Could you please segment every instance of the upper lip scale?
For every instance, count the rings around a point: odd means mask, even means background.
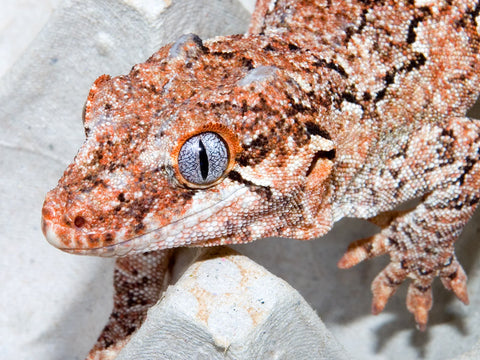
[[[173,226],[188,219],[201,214],[212,208],[229,200],[241,190],[246,190],[246,188],[240,187],[234,191],[226,198],[210,206],[188,216],[169,223],[159,228],[154,229],[141,235],[136,236],[118,243],[94,248],[71,248],[60,246],[56,246],[59,244],[57,235],[52,239],[48,233],[49,226],[47,225],[52,221],[44,220],[47,224],[46,228],[47,230],[46,238],[53,245],[62,251],[74,254],[108,256],[120,256],[114,251],[132,242],[139,241],[139,239],[144,238],[147,236],[151,236],[155,233],[161,231],[170,226]],[[127,252],[120,254],[125,255],[132,250],[136,250],[138,249],[132,245]],[[88,233],[83,233],[84,236],[88,236]],[[151,243],[150,241],[145,248]]]

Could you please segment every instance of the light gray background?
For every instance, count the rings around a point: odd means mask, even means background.
[[[111,307],[112,279],[112,259],[74,256],[60,252],[47,244],[40,231],[40,211],[44,195],[56,182],[82,142],[81,110],[90,86],[98,75],[126,73],[134,63],[146,60],[161,40],[147,10],[132,13],[126,3],[110,0],[97,1],[94,7],[86,0],[82,5],[67,9],[62,1],[24,1],[0,0],[0,73],[4,74],[0,83],[0,359],[82,359],[94,342],[105,322]],[[370,283],[387,262],[387,257],[377,259],[348,270],[337,270],[336,264],[349,242],[372,233],[376,229],[369,224],[356,220],[343,220],[324,238],[306,242],[283,239],[268,239],[236,248],[294,286],[318,313],[331,331],[355,359],[451,359],[472,349],[480,338],[480,258],[477,244],[480,221],[478,211],[457,243],[457,255],[469,276],[470,306],[465,307],[437,283],[434,289],[435,300],[427,332],[421,333],[415,330],[412,317],[405,308],[406,285],[402,287],[379,316],[370,315]],[[175,39],[174,32],[180,30],[177,23],[154,24]],[[54,15],[38,38],[33,38],[47,21],[53,7],[58,7],[63,16]],[[153,2],[143,1],[143,9]],[[193,21],[186,21],[183,26],[191,26]]]

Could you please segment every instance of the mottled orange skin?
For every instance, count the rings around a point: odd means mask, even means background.
[[[246,242],[269,236],[283,236],[306,240],[325,234],[342,216],[370,219],[383,228],[379,234],[352,244],[338,265],[346,269],[367,258],[388,253],[392,261],[373,282],[373,313],[379,313],[395,290],[408,277],[411,281],[406,303],[421,329],[425,328],[432,302],[431,283],[436,276],[466,304],[466,275],[455,257],[453,244],[480,200],[480,143],[478,123],[463,116],[477,98],[480,69],[479,44],[479,3],[474,1],[439,2],[389,1],[374,3],[359,1],[259,1],[248,34],[218,38],[204,43],[191,34],[161,49],[143,64],[135,65],[129,75],[112,78],[101,76],[92,87],[85,109],[86,141],[58,184],[46,197],[43,212],[43,230],[50,242],[63,250],[75,253],[109,256],[154,251],[162,257],[165,269],[168,265],[165,249],[183,246],[206,246]],[[192,186],[178,172],[178,154],[182,144],[192,136],[206,131],[219,132],[229,149],[228,167],[218,180],[207,186]],[[90,358],[101,358],[102,350],[130,335],[112,316],[117,331],[106,329]],[[393,211],[396,206],[416,197],[423,200],[410,211]],[[116,312],[128,310],[127,302],[116,304]]]
[[[316,199],[314,203],[305,203],[303,211],[291,211],[305,198],[299,178],[304,177],[315,155],[315,147],[305,126],[320,110],[327,114],[333,103],[332,99],[319,99],[313,96],[307,100],[302,100],[305,92],[281,70],[275,70],[266,80],[242,86],[237,85],[251,69],[272,64],[279,69],[299,63],[298,73],[304,73],[305,53],[289,53],[287,44],[278,42],[276,51],[257,53],[249,50],[255,40],[257,47],[272,46],[272,41],[265,37],[256,39],[235,37],[208,44],[195,50],[194,58],[169,58],[169,47],[163,49],[143,64],[136,65],[129,75],[112,79],[101,77],[94,86],[86,103],[85,124],[87,139],[55,190],[47,195],[44,211],[54,215],[44,216],[46,227],[53,228],[63,250],[110,255],[118,244],[126,245],[124,251],[165,248],[189,244],[251,242],[253,238],[278,235],[308,238],[323,234],[328,228],[317,229],[316,215],[321,204],[321,182],[308,190]],[[179,146],[191,136],[203,131],[227,132],[221,128],[228,129],[229,146],[235,154],[228,169],[242,174],[244,168],[263,172],[263,167],[252,166],[267,158],[271,186],[245,186],[227,176],[221,182],[202,191],[200,202],[210,197],[216,202],[222,201],[233,185],[247,194],[234,200],[213,216],[214,228],[228,230],[221,235],[215,230],[205,234],[206,221],[200,222],[176,235],[174,239],[166,243],[164,238],[179,230],[175,226],[149,243],[130,241],[181,220],[203,206],[195,201],[198,190],[182,181],[175,164]],[[321,69],[303,79],[314,85],[315,77],[340,78],[331,69]],[[292,158],[296,163],[289,174],[282,169]],[[311,216],[312,224],[297,221],[302,216]],[[303,101],[301,109],[296,109],[292,99]],[[249,225],[257,227],[255,237],[249,234]],[[80,227],[74,225],[75,219],[84,218]],[[252,202],[247,213],[243,210],[247,201]],[[253,182],[253,175],[245,175],[244,179]],[[265,224],[266,217],[271,217],[270,228]],[[292,144],[284,142],[288,136],[292,137]],[[279,220],[279,212],[284,212],[285,219]],[[297,222],[301,231],[291,226]],[[270,187],[279,191],[271,195]],[[275,120],[275,128],[267,127]],[[232,212],[238,218],[232,222]],[[326,132],[332,132],[326,123]],[[125,201],[118,200],[121,193]]]

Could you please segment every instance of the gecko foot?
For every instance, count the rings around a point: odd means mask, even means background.
[[[407,277],[412,280],[407,293],[407,309],[414,315],[419,331],[425,331],[429,312],[433,304],[432,293],[432,283],[436,276],[439,276],[445,288],[452,291],[460,301],[467,305],[469,303],[466,284],[467,277],[464,270],[455,257],[451,255],[446,263],[431,264],[431,259],[416,258],[414,262],[407,252],[403,254],[389,248],[387,237],[381,233],[368,238],[359,240],[352,243],[338,263],[338,267],[344,269],[350,268],[364,260],[372,258],[386,253],[390,254],[392,261],[377,276],[372,283],[371,289],[373,294],[372,307],[372,313],[376,315],[383,311],[388,300]]]

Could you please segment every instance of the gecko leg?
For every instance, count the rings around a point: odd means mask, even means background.
[[[469,304],[466,285],[467,277],[454,252],[454,244],[464,226],[472,215],[480,199],[480,134],[478,122],[464,118],[453,118],[443,127],[434,129],[438,135],[436,140],[449,143],[448,152],[441,153],[434,149],[438,157],[432,157],[432,147],[436,146],[435,141],[423,141],[416,138],[411,140],[411,156],[405,153],[403,166],[412,171],[404,173],[411,175],[419,161],[423,167],[425,159],[431,163],[430,172],[423,175],[422,179],[397,174],[405,189],[410,181],[423,182],[425,192],[421,203],[410,211],[387,212],[371,220],[383,228],[381,232],[369,238],[360,240],[351,244],[337,265],[341,268],[349,268],[364,260],[388,253],[390,257],[390,263],[375,279],[372,284],[373,299],[372,312],[376,315],[383,310],[388,300],[395,292],[398,287],[408,277],[411,281],[407,296],[407,308],[414,316],[420,330],[425,330],[429,311],[432,305],[431,283],[438,275],[446,289],[453,291],[463,303]],[[418,131],[418,137],[422,137],[422,131]],[[402,193],[398,191],[398,196],[402,198]]]
[[[114,359],[120,351],[128,342],[131,336],[142,324],[149,308],[157,302],[167,285],[170,277],[169,273],[173,250],[169,249],[144,253],[118,258],[115,263],[114,278],[114,307],[106,325],[93,348],[88,355],[87,360],[101,360]]]

